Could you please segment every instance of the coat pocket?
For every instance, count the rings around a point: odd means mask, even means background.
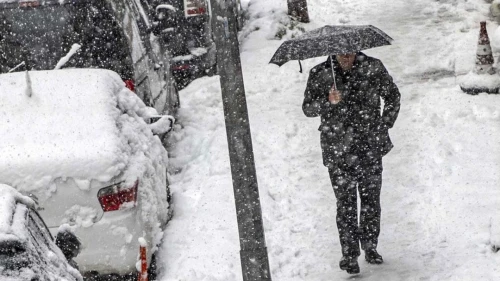
[[[324,166],[331,168],[337,167],[345,161],[346,154],[351,148],[353,140],[352,128],[345,130],[341,130],[336,132],[330,131],[321,131],[321,146]]]
[[[388,129],[380,126],[380,127],[375,130],[374,131],[372,136],[370,140],[370,149],[374,154],[375,155],[379,157],[382,157],[386,155],[392,150],[393,146],[393,144],[390,138],[389,134]]]
[[[380,150],[380,156],[382,157],[389,153],[392,149],[394,146],[390,138],[390,136],[387,128],[382,130],[380,138],[381,139]]]

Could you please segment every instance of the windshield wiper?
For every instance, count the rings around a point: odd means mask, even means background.
[[[22,61],[22,62],[13,68],[8,71],[8,73],[12,73],[13,72],[19,68],[25,65],[26,65],[25,61]]]
[[[70,59],[81,47],[81,45],[74,43],[68,53],[63,57],[61,58],[54,69],[56,70],[62,68]]]

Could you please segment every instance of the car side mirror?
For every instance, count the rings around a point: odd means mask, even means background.
[[[150,123],[149,126],[152,131],[154,135],[160,135],[165,134],[169,132],[173,129],[173,125],[175,122],[175,118],[169,115],[162,115],[164,116],[158,115],[160,116],[153,116],[149,118]]]
[[[55,243],[61,250],[68,261],[72,260],[74,258],[80,253],[81,249],[81,243],[80,241],[75,234],[68,230],[60,230],[57,234],[56,236]]]
[[[157,5],[155,9],[157,19],[161,21],[165,19],[169,14],[170,13],[176,13],[177,11],[177,10],[174,6],[167,4],[159,4],[161,5]]]
[[[158,36],[162,36],[166,35],[169,36],[169,34],[175,31],[179,27],[180,23],[180,15],[178,10],[174,6],[167,4],[161,4],[156,6],[155,10],[154,19],[153,25],[151,31],[154,35]]]

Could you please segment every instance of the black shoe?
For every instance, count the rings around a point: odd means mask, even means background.
[[[360,273],[360,270],[359,265],[357,261],[357,257],[347,257],[343,256],[339,263],[339,265],[341,270],[343,270],[347,271],[347,273],[351,274],[355,274]]]
[[[373,249],[367,249],[365,252],[365,259],[368,263],[373,264],[381,264],[383,263],[383,259],[381,255],[379,254],[378,253],[376,249],[372,248]]]

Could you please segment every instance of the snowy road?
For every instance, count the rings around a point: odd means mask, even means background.
[[[478,20],[486,18],[487,6],[483,1],[447,0],[394,1],[378,0],[308,0],[309,9],[313,22],[303,26],[308,30],[327,24],[373,24],[384,30],[396,40],[394,45],[366,52],[383,60],[400,87],[402,102],[400,117],[390,133],[396,148],[384,159],[384,184],[382,192],[382,230],[379,249],[386,262],[380,266],[369,265],[360,259],[361,273],[355,279],[370,280],[500,280],[499,255],[489,251],[490,223],[497,215],[500,204],[500,163],[499,96],[470,96],[463,94],[457,86],[454,75],[468,71],[472,65],[478,30]],[[252,0],[248,8],[251,18],[242,35],[242,59],[266,234],[273,280],[342,280],[352,278],[338,269],[340,250],[335,222],[335,200],[326,169],[322,166],[318,127],[319,119],[306,118],[300,109],[308,73],[298,73],[298,64],[292,61],[281,68],[266,64],[281,41],[272,39],[284,20],[286,1]],[[198,79],[182,92],[183,107],[179,118],[183,128],[177,128],[172,138],[176,142],[171,148],[171,164],[178,172],[171,177],[176,213],[165,233],[160,255],[161,280],[241,280],[238,237],[218,77]],[[322,60],[315,59],[302,62],[306,71]]]

